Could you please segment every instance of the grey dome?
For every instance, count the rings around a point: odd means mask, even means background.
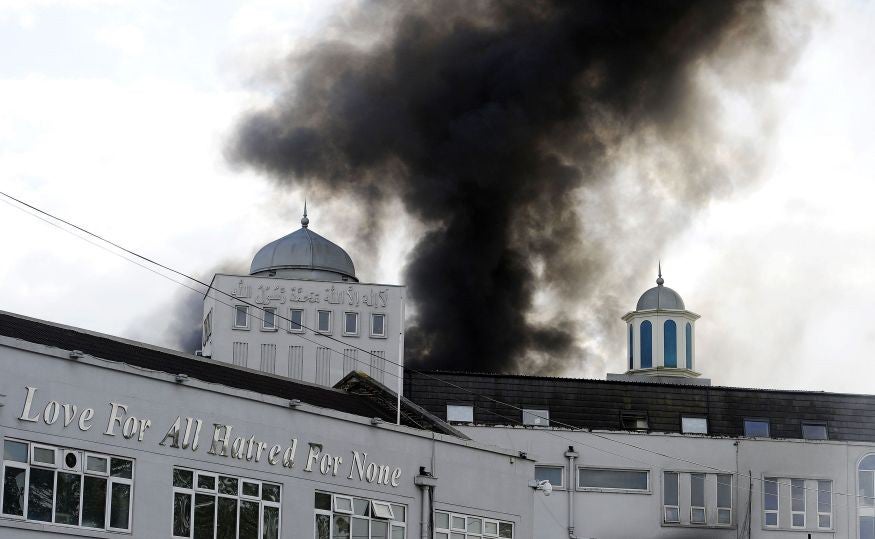
[[[685,305],[679,294],[672,289],[664,286],[661,284],[646,291],[639,299],[635,310],[668,309],[685,310]]]
[[[349,255],[339,246],[307,228],[309,221],[305,216],[302,228],[270,243],[261,248],[253,259],[250,270],[252,275],[274,272],[278,276],[322,278],[326,276],[333,277],[335,273],[338,280],[357,280],[353,262]]]

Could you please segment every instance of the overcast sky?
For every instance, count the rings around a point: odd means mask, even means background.
[[[333,17],[344,17],[345,1],[149,2],[82,0],[0,2],[0,157],[2,189],[182,271],[200,275],[225,262],[247,265],[256,248],[298,227],[303,192],[279,192],[254,172],[232,168],[222,155],[229,133],[242,113],[267,101],[272,92],[271,66],[321,34]],[[666,284],[681,293],[689,309],[703,315],[697,326],[697,367],[717,384],[875,393],[875,222],[873,172],[875,165],[875,73],[870,64],[875,55],[875,2],[822,3],[823,16],[788,80],[773,90],[780,104],[774,149],[763,179],[704,209],[679,236],[668,239],[662,257]],[[178,285],[75,238],[5,204],[0,204],[4,248],[0,261],[0,309],[161,344],[165,328],[155,316],[183,292]],[[629,289],[616,290],[616,332],[595,338],[603,351],[603,364],[569,365],[569,374],[600,377],[624,369],[624,325],[620,318],[655,280],[656,260]],[[356,264],[361,280],[399,283],[405,254],[412,244],[409,221],[399,214],[397,227],[388,232],[374,264]],[[337,222],[337,201],[310,200],[312,228],[346,247],[345,223]]]

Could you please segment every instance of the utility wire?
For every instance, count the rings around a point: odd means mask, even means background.
[[[574,432],[578,432],[641,451],[714,471],[721,474],[737,475],[766,484],[766,479],[724,469],[671,455],[619,440],[582,428],[550,419],[517,406],[468,389],[423,371],[408,367],[342,340],[320,332],[283,316],[274,311],[273,315],[293,325],[309,331],[319,336],[339,343],[378,358],[385,362],[460,390],[486,400],[544,420]],[[232,299],[237,303],[243,303],[265,313],[265,308],[213,287],[199,279],[142,255],[102,236],[92,232],[69,221],[54,215],[22,200],[0,191],[0,195],[39,214],[27,213],[44,221],[61,230],[66,229],[41,217],[41,215],[66,225],[84,234],[114,247],[125,253],[205,287],[208,291],[213,290]],[[146,266],[114,252],[122,258],[199,294],[205,293],[169,277]],[[545,431],[562,439],[603,451],[605,450],[559,435],[552,431]],[[838,495],[871,500],[871,498],[861,495],[831,491],[823,491]],[[84,237],[66,230],[76,237],[82,239],[111,253],[112,251]],[[491,411],[497,415],[517,424],[524,425],[522,421],[506,417]],[[299,334],[291,334],[315,344],[324,345]],[[767,481],[788,487],[792,484]],[[236,306],[222,301],[214,297],[218,301],[230,307]],[[822,491],[802,486],[803,490]],[[396,376],[398,375],[378,368],[382,372]],[[336,353],[341,353],[332,348],[326,347]],[[624,456],[608,452],[613,455],[629,458]],[[364,363],[356,358],[351,358],[358,362]],[[265,319],[252,316],[263,321]]]

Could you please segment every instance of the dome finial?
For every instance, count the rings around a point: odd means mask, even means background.
[[[301,224],[303,228],[307,228],[309,223],[309,220],[307,216],[307,202],[305,197],[303,216],[301,220]]]
[[[656,281],[657,286],[662,286],[664,283],[664,279],[662,278],[661,269],[661,259],[658,263],[658,277]]]

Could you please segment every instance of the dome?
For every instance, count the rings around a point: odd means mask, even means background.
[[[661,285],[659,285],[646,291],[639,299],[635,310],[666,309],[684,310],[686,306],[678,293],[672,289]]]
[[[309,220],[305,210],[304,217],[301,221],[303,227],[266,245],[259,250],[253,259],[250,270],[250,275],[267,274],[285,277],[324,280],[349,280],[358,281],[352,259],[341,247],[308,229]]]

